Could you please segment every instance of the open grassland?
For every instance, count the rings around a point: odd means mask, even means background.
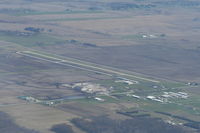
[[[17,128],[24,127],[24,131],[28,131],[34,129],[41,133],[61,133],[54,130],[57,127],[68,129],[73,133],[72,129],[77,133],[96,133],[96,130],[85,129],[85,123],[89,125],[96,123],[98,129],[107,125],[116,127],[127,122],[134,122],[135,119],[140,121],[137,129],[144,129],[158,120],[157,126],[161,123],[166,127],[174,128],[179,127],[190,130],[187,133],[199,132],[198,128],[200,119],[199,83],[200,81],[199,60],[200,56],[199,37],[199,8],[200,3],[196,0],[190,1],[169,1],[167,2],[159,0],[145,1],[121,0],[104,0],[100,1],[96,0],[81,1],[49,0],[1,0],[0,5],[0,110],[4,112],[10,117]],[[183,124],[193,124],[192,130]],[[138,124],[133,124],[127,128],[122,128],[128,130]],[[113,129],[107,126],[105,131],[110,131]],[[84,83],[89,84],[89,89],[84,87]],[[91,92],[96,89],[94,93]],[[105,124],[106,121],[110,123]]]
[[[94,14],[103,13],[103,11],[62,11],[58,12],[60,11],[56,12],[46,12],[32,11],[27,12],[21,11],[15,13],[11,13],[11,15],[18,16],[25,16],[40,15],[53,15],[68,14],[74,14],[72,15],[77,14]]]
[[[36,129],[42,132],[47,133],[53,133],[50,131],[49,130],[53,125],[61,123],[66,123],[71,119],[77,117],[77,116],[71,113],[69,113],[52,108],[47,107],[39,105],[18,105],[20,106],[5,107],[0,109],[1,111],[5,111],[6,112],[13,118],[15,118],[15,122],[19,124],[20,126],[25,127],[31,129]]]
[[[38,46],[42,46],[55,45],[59,43],[60,45],[60,43],[64,43],[64,41],[57,39],[48,35],[42,34],[38,34],[27,36],[12,34],[1,32],[0,35],[0,40],[1,40],[5,41],[19,44],[24,46],[31,47]]]
[[[119,69],[115,70],[115,68],[110,67],[110,68],[105,66],[101,66],[97,64],[93,64],[85,62],[71,58],[69,58],[69,60],[51,56],[49,55],[47,55],[33,51],[20,51],[16,53],[30,57],[35,58],[40,60],[44,60],[63,65],[65,65],[65,63],[74,65],[79,65],[79,66],[84,68],[85,67],[92,71],[92,69],[98,73],[105,73],[106,76],[108,74],[106,73],[111,73],[111,76],[115,76],[116,75],[128,77],[137,79],[147,81],[158,83],[159,83],[159,81],[152,79],[150,79],[143,77],[132,75],[130,71],[130,73],[122,72],[124,71]]]

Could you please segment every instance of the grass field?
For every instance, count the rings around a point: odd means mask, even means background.
[[[4,0],[0,2],[0,116],[2,111],[6,113],[18,126],[36,130],[40,133],[56,133],[50,130],[55,125],[62,125],[71,126],[76,133],[89,133],[83,131],[74,125],[71,120],[75,118],[82,118],[91,123],[94,117],[102,117],[106,116],[113,119],[119,123],[123,120],[133,119],[138,118],[142,121],[144,117],[160,118],[166,122],[170,120],[176,124],[168,123],[173,128],[179,127],[190,131],[186,133],[197,133],[200,131],[189,128],[179,123],[186,124],[189,120],[200,122],[200,107],[199,92],[200,73],[199,68],[200,64],[199,29],[199,10],[195,9],[200,5],[198,1],[194,0],[190,2],[182,1],[164,2],[161,0],[144,1],[146,0],[105,0],[101,1],[95,0],[80,1],[60,0]],[[145,125],[137,125],[142,129],[148,127]],[[129,116],[118,113],[120,112],[128,112]],[[130,126],[133,128],[137,123]],[[153,120],[148,122],[152,124]],[[107,125],[111,126],[112,122]],[[1,133],[3,128],[0,127]]]
[[[51,36],[44,34],[37,34],[29,36],[22,36],[14,34],[9,34],[0,32],[0,40],[1,40],[14,43],[28,47],[41,46],[58,45],[60,45],[64,43],[65,42],[61,40]]]
[[[56,12],[48,12],[34,11],[26,12],[20,11],[22,12],[12,13],[11,14],[11,15],[18,16],[24,16],[39,15],[50,15],[48,14],[52,15],[56,15],[57,13],[57,15],[62,14],[94,14],[103,13],[103,11],[62,11],[58,12],[60,11]]]

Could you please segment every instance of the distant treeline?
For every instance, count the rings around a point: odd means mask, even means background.
[[[74,133],[74,131],[73,131],[71,126],[64,124],[57,124],[59,125],[55,125],[51,128],[51,132],[52,131],[56,133]]]
[[[42,28],[29,27],[27,27],[23,29],[26,31],[30,31],[36,33],[38,33],[45,30]]]
[[[95,117],[90,120],[86,119],[77,118],[72,120],[72,123],[82,130],[88,133],[188,133],[181,128],[180,127],[171,125],[164,122],[160,119],[158,119],[147,117],[136,117],[131,119],[123,120],[114,120],[104,116],[105,117]]]
[[[196,7],[200,6],[200,1],[196,1],[182,0],[168,0],[170,1],[165,1],[155,2],[156,5],[171,6],[176,6],[191,7]]]
[[[155,111],[155,113],[156,113],[168,116],[173,117],[173,118],[183,120],[187,122],[188,123],[186,123],[183,125],[189,127],[200,130],[200,122],[188,119],[188,118],[183,117],[179,116],[164,112]]]
[[[121,10],[136,9],[148,9],[154,7],[156,7],[156,5],[150,4],[136,4],[132,3],[118,2],[112,2],[114,3],[110,3],[106,6],[110,7],[112,10]]]
[[[95,44],[85,42],[81,42],[76,40],[71,39],[73,40],[67,40],[67,43],[74,44],[72,45],[77,45],[87,47],[99,47]]]
[[[0,8],[0,13],[11,14],[21,14],[22,12],[22,14],[26,13],[35,12],[34,10],[30,9],[19,8],[19,9],[6,8],[2,8],[1,10]]]
[[[0,29],[0,34],[11,36],[31,36],[35,34],[33,33],[26,32],[16,31],[2,30],[1,30]]]
[[[152,115],[148,114],[136,114],[140,112],[138,111],[124,112],[119,112],[119,111],[116,113],[120,114],[130,117],[134,117],[132,118],[137,117],[150,117]]]

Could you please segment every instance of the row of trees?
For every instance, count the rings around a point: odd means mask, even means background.
[[[78,118],[72,120],[72,123],[84,131],[85,131],[88,133],[187,133],[182,128],[168,124],[164,122],[160,119],[153,118],[147,117],[136,117],[131,119],[123,120],[114,120],[107,117],[95,117],[90,121],[83,119]]]

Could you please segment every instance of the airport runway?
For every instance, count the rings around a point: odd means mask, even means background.
[[[16,53],[21,55],[33,58],[40,60],[46,61],[49,62],[66,66],[68,66],[82,70],[93,72],[101,74],[108,76],[126,76],[123,78],[134,78],[140,80],[152,82],[156,83],[160,83],[160,81],[143,77],[135,76],[137,75],[130,74],[131,72],[123,70],[110,67],[100,65],[88,62],[84,62],[76,59],[70,58],[62,59],[58,57],[55,57],[48,55],[33,51],[17,51]]]

